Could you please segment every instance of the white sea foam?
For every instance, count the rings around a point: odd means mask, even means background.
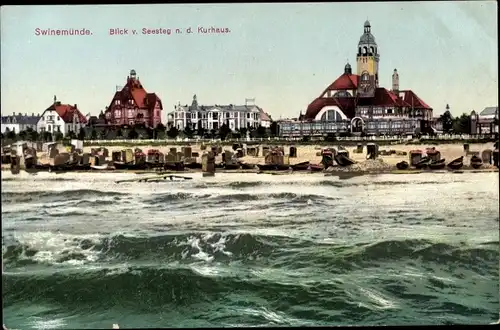
[[[82,259],[64,261],[73,265],[95,263],[103,252],[90,248],[83,249],[78,243],[84,238],[96,243],[104,238],[122,234],[130,237],[164,235],[173,235],[177,231],[197,232],[201,228],[225,233],[288,237],[295,237],[333,244],[352,241],[354,235],[357,242],[403,238],[426,238],[447,235],[455,240],[498,241],[498,233],[491,230],[492,224],[483,222],[462,230],[463,235],[457,235],[457,227],[468,224],[458,224],[453,215],[466,211],[478,215],[495,212],[498,219],[498,175],[494,173],[466,175],[441,174],[425,175],[385,175],[356,177],[346,180],[315,174],[306,175],[218,174],[214,177],[202,178],[200,173],[188,174],[194,179],[182,182],[138,183],[115,184],[115,180],[138,177],[131,173],[69,173],[61,174],[41,173],[35,176],[23,174],[14,176],[7,172],[1,177],[14,180],[2,181],[2,192],[24,192],[94,190],[105,193],[103,197],[85,196],[85,203],[78,204],[78,200],[56,199],[2,204],[2,220],[4,235],[9,231],[20,243],[39,251],[33,258],[39,262],[55,263],[66,254],[77,253],[83,255]],[[183,257],[206,262],[214,261],[214,253],[221,252],[231,258],[231,252],[226,250],[227,236],[223,235],[215,242],[210,241],[210,235],[193,237],[187,242],[177,242],[191,248],[182,252]],[[413,224],[401,223],[399,212],[406,212],[415,220]],[[164,195],[187,194],[183,198],[161,202]],[[258,196],[252,200],[234,199],[236,194]],[[311,196],[299,203],[294,200],[294,196]],[[234,182],[261,183],[237,186]],[[124,194],[116,196],[105,196],[106,192]],[[430,218],[442,219],[429,225]],[[454,202],[467,200],[473,198],[469,204]],[[210,243],[210,250],[203,247]],[[470,235],[473,230],[479,235]],[[324,183],[333,182],[336,186]]]

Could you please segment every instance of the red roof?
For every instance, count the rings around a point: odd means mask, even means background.
[[[265,112],[261,109],[259,109],[260,115],[261,120],[264,121],[272,121],[271,117]]]
[[[408,104],[407,106],[413,107],[417,109],[426,109],[430,110],[433,109],[429,106],[414,93],[413,91],[409,90],[405,90],[400,92],[400,94],[403,100]],[[401,94],[405,94],[403,95],[401,95]]]
[[[354,74],[350,74],[344,73],[326,88],[323,94],[329,90],[344,90],[357,89],[359,76]]]
[[[397,97],[394,93],[390,91],[385,88],[380,87],[375,90],[374,97],[368,98],[358,98],[358,105],[365,106],[409,106],[403,100]]]
[[[65,123],[69,123],[73,122],[73,117],[75,113],[76,113],[79,119],[80,123],[87,123],[87,120],[85,116],[77,109],[76,105],[73,106],[68,104],[61,104],[60,102],[56,102],[44,111],[51,110],[55,110]]]
[[[147,93],[138,79],[129,78],[126,85],[122,89],[121,91],[116,92],[111,102],[110,107],[115,99],[118,99],[125,103],[129,98],[133,99],[138,108],[153,109],[157,102],[160,102],[161,107],[161,101],[159,97],[154,93]]]
[[[374,97],[370,98],[345,97],[341,98],[325,98],[321,97],[314,100],[308,107],[305,115],[305,119],[313,120],[323,107],[328,106],[338,106],[348,118],[353,118],[355,115],[355,108],[357,105],[364,106],[409,106],[405,101],[399,98],[392,92],[384,88],[376,88]]]
[[[339,107],[346,116],[350,118],[354,117],[355,107],[355,98],[327,98],[319,97],[314,100],[308,107],[305,116],[304,116],[306,120],[313,120],[321,110],[324,106],[335,106]]]
[[[358,85],[359,76],[354,74],[344,73],[325,89],[321,95],[309,104],[304,119],[309,120],[314,119],[324,106],[338,106],[348,118],[353,118],[355,114],[355,108],[357,105],[366,106],[382,106],[413,107],[417,109],[428,109],[432,109],[425,103],[411,90],[401,91],[398,96],[395,93],[384,88],[376,88],[374,97],[369,98],[347,97],[332,98],[334,97],[326,98],[322,96],[329,90],[348,90],[357,89]]]

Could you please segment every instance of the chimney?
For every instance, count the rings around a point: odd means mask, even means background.
[[[25,117],[29,116],[27,114],[27,113],[25,113]]]
[[[22,113],[17,114],[20,116],[22,116]]]
[[[36,114],[32,113],[32,117],[35,117],[35,115]]]
[[[13,112],[13,116],[17,115],[15,113],[15,112]]]
[[[77,109],[77,104],[74,104],[74,108]]]

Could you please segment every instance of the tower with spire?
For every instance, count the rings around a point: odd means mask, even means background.
[[[392,77],[392,91],[397,95],[399,95],[399,76],[397,70],[398,69],[394,69],[394,71]]]
[[[378,51],[378,46],[371,32],[371,23],[367,20],[364,24],[364,32],[360,39],[358,44],[357,63],[357,74],[359,77],[358,92],[358,96],[363,97],[373,97],[375,90],[379,85],[379,81],[378,76],[380,55]]]

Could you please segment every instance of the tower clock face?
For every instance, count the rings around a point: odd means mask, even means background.
[[[363,92],[367,92],[369,91],[371,86],[370,77],[369,73],[365,71],[366,72],[363,72],[360,78],[360,85],[361,89]]]

